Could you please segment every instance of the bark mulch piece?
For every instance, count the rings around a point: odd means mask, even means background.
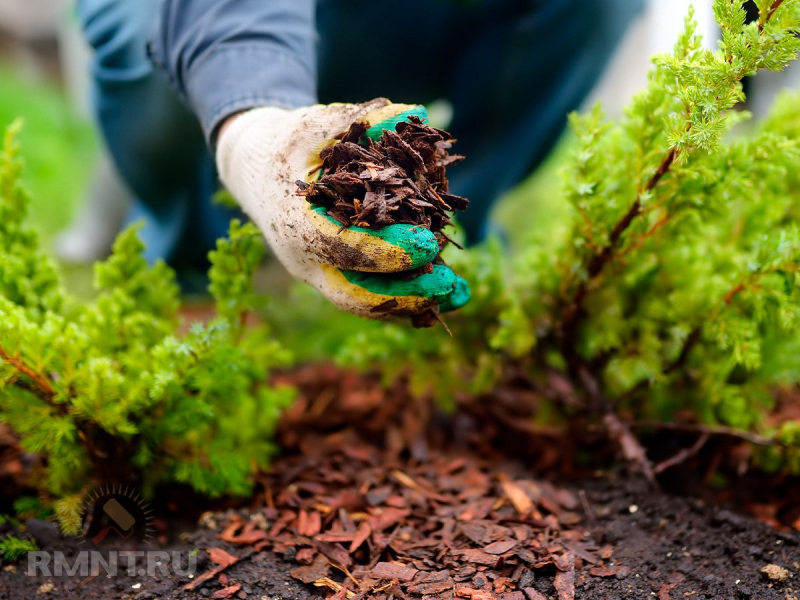
[[[589,561],[595,565],[597,545],[585,535],[576,494],[527,477],[518,478],[501,464],[471,456],[429,449],[424,462],[392,455],[391,451],[368,445],[349,435],[333,435],[310,444],[306,454],[280,460],[280,468],[264,478],[269,505],[263,511],[267,536],[262,546],[278,554],[291,554],[307,565],[290,571],[294,578],[339,592],[333,581],[347,590],[347,597],[359,598],[422,597],[505,597],[533,584],[536,571],[556,569],[566,575],[558,578],[561,599],[574,597],[574,569]]]
[[[428,126],[417,117],[411,116],[408,121],[398,123],[394,130],[384,130],[379,141],[372,141],[363,137],[369,126],[365,121],[356,122],[341,135],[339,143],[324,148],[320,154],[321,165],[311,171],[321,170],[321,178],[309,184],[297,181],[297,194],[304,197],[312,204],[325,207],[329,215],[345,227],[353,225],[377,229],[396,223],[403,223],[422,226],[438,233],[450,222],[449,212],[467,209],[467,199],[449,193],[446,167],[464,158],[448,153],[453,141],[449,133]]]

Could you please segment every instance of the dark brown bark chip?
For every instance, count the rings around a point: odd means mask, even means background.
[[[460,559],[471,564],[484,565],[492,567],[496,567],[499,563],[501,559],[497,556],[491,555],[479,549],[464,549],[457,552]]]
[[[308,584],[312,583],[328,575],[330,567],[329,562],[323,555],[317,555],[311,565],[297,567],[290,571],[291,576],[296,579]]]
[[[408,586],[407,591],[412,594],[427,595],[436,594],[453,589],[455,584],[450,578],[444,581],[425,582]]]
[[[408,582],[412,581],[419,571],[411,567],[407,567],[393,563],[384,562],[380,562],[370,571],[370,576],[375,579],[382,579],[395,580],[403,582]]]
[[[495,555],[499,555],[504,554],[514,548],[518,543],[514,540],[504,540],[502,541],[495,542],[484,547],[483,551],[488,554]]]
[[[428,126],[415,116],[410,116],[409,121],[398,123],[394,131],[384,130],[380,140],[374,141],[363,138],[369,124],[362,121],[355,122],[347,131],[335,137],[341,141],[320,151],[320,179],[311,183],[297,181],[297,195],[304,197],[312,204],[325,207],[329,215],[344,227],[352,225],[376,229],[397,223],[417,225],[439,232],[451,222],[449,212],[467,209],[468,200],[449,193],[446,167],[464,158],[448,153],[454,141],[448,133]]]
[[[561,572],[560,571],[555,574],[554,586],[558,593],[559,600],[574,600],[575,596],[575,575],[574,571]]]

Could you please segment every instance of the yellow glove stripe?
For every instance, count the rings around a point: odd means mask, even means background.
[[[314,212],[310,204],[306,203],[305,213],[313,225],[324,236],[335,240],[347,246],[360,256],[342,256],[333,261],[338,267],[348,270],[356,270],[364,272],[399,272],[414,269],[412,258],[406,250],[374,235],[367,230],[361,230],[350,227],[342,230],[340,224],[327,216]],[[346,260],[351,260],[353,264],[346,264]]]
[[[365,288],[348,281],[339,269],[326,264],[319,264],[325,276],[326,281],[332,290],[343,293],[352,298],[354,304],[368,308],[373,308],[394,300],[396,305],[386,312],[386,316],[397,315],[411,315],[418,314],[436,305],[435,301],[429,298],[414,296],[393,296],[375,293],[371,292]],[[380,312],[369,315],[376,318],[380,318]]]
[[[364,119],[371,125],[375,125],[405,112],[418,108],[418,105],[402,104],[388,104],[388,105],[370,112],[365,115]]]

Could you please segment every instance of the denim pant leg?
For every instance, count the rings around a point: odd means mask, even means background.
[[[210,199],[217,186],[216,171],[196,118],[189,112],[169,85],[165,75],[153,67],[147,56],[146,43],[155,23],[158,0],[78,0],[78,12],[87,40],[95,51],[92,67],[96,116],[105,141],[121,175],[138,200],[130,219],[144,218],[145,224],[142,235],[147,245],[146,255],[149,260],[165,259],[178,268],[189,266],[202,268],[205,264],[205,256],[216,238],[225,233],[229,216],[221,208],[211,205]]]
[[[471,199],[470,209],[459,219],[466,229],[468,241],[477,242],[485,236],[490,209],[496,199],[527,176],[546,156],[565,128],[568,114],[578,108],[596,84],[630,23],[642,7],[642,0],[562,0],[558,2],[527,3],[534,6],[526,11],[475,27],[473,39],[465,45],[458,64],[450,76],[448,96],[454,105],[454,118],[450,130],[458,140],[457,151],[467,156],[467,160],[454,166],[449,172],[452,190]]]
[[[457,0],[317,0],[318,54],[318,93],[320,102],[364,102],[377,97],[387,97],[394,102],[423,104],[443,97],[446,91],[446,74],[454,63],[458,48],[458,38],[464,13]],[[409,20],[415,23],[411,33]],[[489,0],[504,3],[509,0]]]
[[[642,0],[561,0],[554,2],[507,0],[477,0],[470,3],[428,0],[321,0],[317,14],[320,33],[320,96],[322,101],[363,101],[380,94],[395,101],[424,103],[439,98],[449,99],[455,111],[450,130],[458,140],[455,150],[468,158],[448,171],[453,192],[470,198],[470,209],[457,218],[466,230],[470,244],[484,238],[491,206],[501,195],[528,175],[545,157],[565,127],[567,114],[578,107],[594,86],[627,27],[643,4]]]

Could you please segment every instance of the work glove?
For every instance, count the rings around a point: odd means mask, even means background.
[[[409,116],[427,117],[424,107],[394,104],[382,98],[362,104],[341,104],[319,105],[292,110],[270,107],[253,109],[238,116],[223,129],[218,140],[217,163],[222,181],[266,238],[275,256],[293,276],[312,285],[340,309],[368,318],[406,317],[456,309],[469,301],[470,291],[466,282],[445,265],[435,264],[431,272],[414,276],[406,272],[430,264],[441,251],[436,236],[429,230],[417,225],[393,224],[377,230],[353,226],[344,228],[321,207],[315,207],[296,194],[298,180],[309,182],[317,178],[321,149],[336,143],[335,136],[344,132],[356,121],[363,120],[372,125],[365,135],[377,140],[384,129],[394,129],[395,125]]]

